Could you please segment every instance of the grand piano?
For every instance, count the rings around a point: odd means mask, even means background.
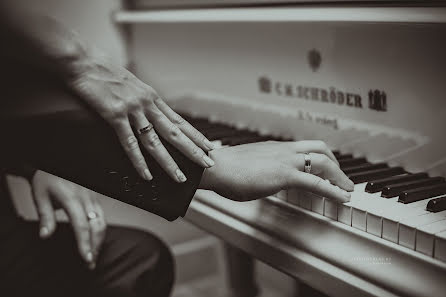
[[[116,12],[112,19],[124,29],[130,65],[138,76],[156,89],[175,109],[186,117],[218,146],[234,145],[265,140],[284,140],[322,139],[335,151],[342,168],[356,184],[350,203],[337,204],[325,198],[293,189],[257,201],[236,203],[208,191],[198,191],[186,216],[188,220],[252,256],[265,262],[330,296],[446,296],[446,140],[444,136],[446,113],[444,82],[446,75],[446,8],[441,1],[320,1],[202,0],[126,1],[126,8]]]

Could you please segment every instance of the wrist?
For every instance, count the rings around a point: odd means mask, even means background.
[[[214,164],[214,166],[207,168],[205,168],[199,185],[199,189],[209,190],[213,191],[214,189],[214,184],[213,182],[216,170],[216,168],[217,164]],[[212,156],[213,151],[210,151],[209,154],[210,157],[215,161],[213,157]]]
[[[211,176],[210,169],[212,168],[206,168],[203,173],[200,183],[198,187],[200,189],[208,190],[212,190],[210,179],[210,174]]]

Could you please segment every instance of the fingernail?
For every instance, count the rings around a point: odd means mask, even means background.
[[[44,237],[48,236],[49,232],[49,229],[46,227],[41,227],[40,232],[40,237]]]
[[[148,169],[145,169],[144,171],[144,175],[145,179],[149,181],[153,179],[153,177]]]
[[[92,252],[88,252],[86,255],[86,261],[91,264],[94,263],[94,257]]]
[[[208,150],[213,150],[214,148],[214,144],[210,141],[207,139],[204,140],[204,145],[206,146]]]
[[[344,190],[342,190],[343,192],[344,197],[348,199],[349,201],[351,197],[351,194],[348,192]]]
[[[187,179],[183,173],[180,169],[177,169],[176,172],[177,177],[180,182],[185,182]]]
[[[211,167],[215,165],[215,163],[211,158],[206,155],[203,155],[203,159],[208,166]]]
[[[352,192],[354,189],[354,185],[355,185],[353,181],[349,180],[349,185]]]

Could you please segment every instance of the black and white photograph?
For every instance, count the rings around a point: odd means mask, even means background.
[[[430,0],[1,0],[0,13],[0,297],[416,297],[446,297],[446,1]]]

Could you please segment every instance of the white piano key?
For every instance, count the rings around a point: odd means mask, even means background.
[[[312,208],[312,194],[307,192],[302,192],[300,193],[299,202],[299,206],[308,210],[311,210]]]
[[[338,203],[334,201],[329,199],[325,199],[324,202],[324,216],[330,218],[334,220],[338,220]]]
[[[446,220],[443,220],[430,224],[422,226],[416,230],[416,241],[415,250],[424,254],[431,256],[433,256],[434,250],[434,244],[435,234],[446,231]]]
[[[366,232],[379,237],[382,237],[382,216],[367,212],[367,221]]]
[[[399,224],[399,239],[398,244],[411,249],[415,249],[415,245],[416,229],[424,225],[426,225],[442,220],[446,219],[446,211],[441,211],[443,212],[424,214],[426,215],[421,215],[414,218],[412,217],[401,220]]]
[[[446,231],[442,231],[444,232],[437,233],[435,236],[434,259],[435,258],[446,262]]]
[[[371,194],[364,191],[365,187],[367,183],[363,183],[358,185],[355,189],[356,190],[352,193],[352,197],[354,201],[352,204],[352,226],[363,231],[367,231],[367,214],[370,210],[375,208],[379,208],[379,197],[377,193]]]
[[[324,213],[324,204],[325,198],[321,196],[310,193],[307,194],[310,196],[311,196],[311,210],[316,213],[323,215]]]
[[[395,207],[388,212],[383,218],[382,225],[382,238],[386,239],[395,243],[398,243],[398,233],[399,221],[405,218],[418,216],[421,215],[430,213],[423,209],[418,209],[414,208],[414,209],[399,207]]]
[[[431,214],[425,210],[426,206],[429,200],[433,199],[435,198],[431,198],[407,204],[398,203],[390,208],[384,212],[383,218],[382,237],[393,242],[398,243],[399,229],[399,222],[405,219],[414,219],[421,215]]]
[[[337,212],[338,216],[338,221],[344,224],[351,226],[352,215],[352,211],[351,202],[347,202],[349,203],[339,203],[338,205]]]
[[[301,190],[295,189],[290,189],[288,190],[287,201],[289,203],[298,206],[300,206],[300,201],[299,201],[301,194]]]
[[[350,201],[346,203],[342,203],[338,204],[338,221],[350,226],[352,226],[352,212],[353,206],[357,204],[359,200],[363,200],[362,193],[363,193],[365,189],[366,183],[362,183],[360,184],[356,184],[354,188],[354,190],[351,194],[351,196]]]

